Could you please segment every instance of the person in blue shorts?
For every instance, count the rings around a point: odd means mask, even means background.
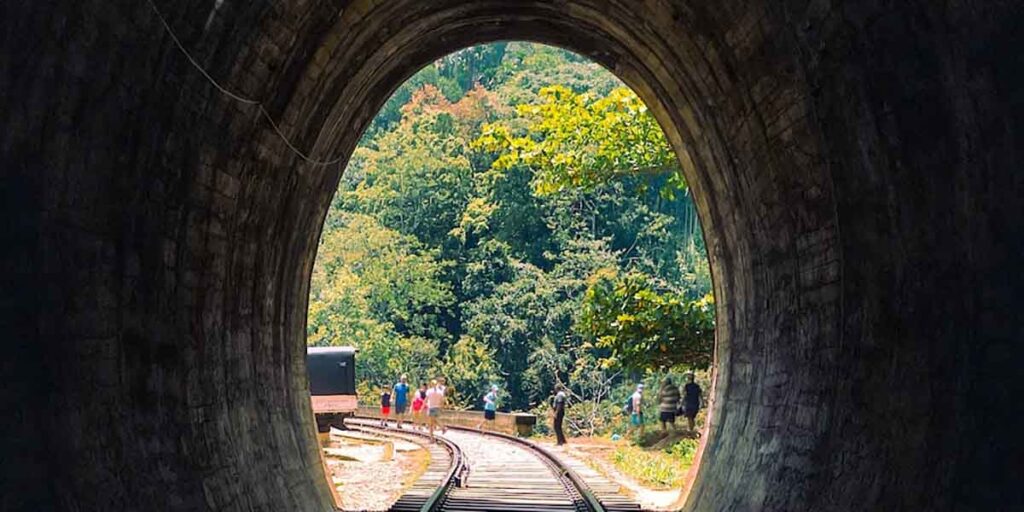
[[[431,440],[434,440],[434,432],[438,425],[437,424],[445,401],[444,392],[444,387],[438,383],[437,379],[431,380],[431,387],[426,391],[427,414],[428,427]]]
[[[496,417],[498,387],[496,385],[492,385],[489,392],[483,397],[484,405],[484,419],[477,425],[477,429],[482,432],[482,428],[485,421],[488,423],[488,430],[493,431]]]
[[[409,391],[409,387],[407,383],[407,376],[404,374],[400,376],[399,382],[393,386],[394,413],[397,424],[397,428],[401,429],[403,424],[404,418],[409,402],[408,397]]]
[[[631,404],[629,433],[631,433],[635,430],[638,430],[639,436],[643,438],[644,430],[643,397],[644,384],[638,384],[635,392],[631,395],[630,400]]]

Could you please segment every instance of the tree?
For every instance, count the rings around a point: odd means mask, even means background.
[[[705,369],[710,366],[714,340],[714,320],[713,301],[710,295],[695,301],[688,301],[682,294],[655,290],[648,276],[632,272],[621,276],[613,272],[605,272],[596,275],[583,300],[582,311],[577,327],[584,338],[599,347],[611,350],[607,363],[629,369],[670,369],[677,366],[685,366],[695,369]]]
[[[478,84],[492,84],[505,54],[508,42],[499,42],[490,44],[474,46],[455,52],[439,59],[435,65],[441,75],[453,79],[466,92]]]
[[[320,346],[351,345],[358,348],[357,373],[361,393],[367,393],[371,387],[395,379],[401,372],[425,377],[438,354],[438,343],[447,333],[438,327],[438,313],[451,305],[453,297],[449,286],[439,279],[446,264],[436,259],[436,251],[426,250],[415,239],[385,228],[372,218],[361,214],[339,213],[334,221],[336,228],[325,232],[320,244],[311,284],[310,304],[307,325],[307,343]]]
[[[470,336],[463,336],[456,343],[452,345],[440,366],[440,372],[448,381],[450,395],[448,399],[455,408],[464,409],[479,405],[480,399],[486,391],[490,385],[500,385],[502,381],[495,359],[493,350],[483,343]]]
[[[456,80],[441,75],[436,65],[428,65],[415,74],[395,91],[371,122],[359,143],[359,147],[372,147],[376,138],[383,133],[392,130],[403,119],[402,109],[411,99],[413,92],[428,84],[442,91],[447,98],[455,99],[464,94]]]
[[[578,94],[565,86],[548,86],[540,90],[541,104],[518,105],[516,112],[526,123],[525,131],[517,132],[511,123],[494,123],[486,125],[481,136],[473,143],[477,147],[502,154],[492,163],[496,169],[503,170],[522,164],[534,170],[534,190],[541,195],[556,193],[568,189],[589,190],[608,181],[626,176],[667,174],[670,178],[666,195],[685,186],[678,169],[678,163],[659,126],[640,99],[629,88],[621,87],[602,97],[587,93]]]
[[[401,375],[407,375],[411,384],[430,382],[430,378],[438,372],[438,343],[423,338],[393,335],[360,339],[355,343],[359,350],[356,358],[357,380],[357,392],[366,402],[374,403],[379,393],[395,384]]]
[[[343,228],[329,233],[321,240],[322,272],[314,275],[313,285],[314,299],[364,309],[363,313],[378,321],[391,323],[399,332],[429,337],[441,334],[436,327],[436,314],[452,304],[454,299],[450,287],[439,279],[447,264],[439,260],[437,251],[426,249],[414,238],[383,227],[374,218],[360,214],[343,214]]]
[[[480,296],[464,306],[466,333],[483,343],[491,349],[493,358],[507,377],[507,384],[512,408],[526,408],[532,398],[525,393],[522,381],[532,347],[545,335],[551,335],[547,314],[555,306],[546,273],[530,264],[512,261],[514,277],[509,281],[497,285],[492,293]]]
[[[554,383],[561,384],[569,395],[571,407],[567,408],[566,423],[571,434],[590,436],[607,428],[611,423],[618,408],[607,401],[621,375],[621,370],[611,370],[602,365],[596,352],[591,345],[585,343],[559,349],[549,342],[543,344],[531,354],[527,380],[531,385],[547,390],[542,396],[552,395]],[[550,405],[545,401],[544,406]]]

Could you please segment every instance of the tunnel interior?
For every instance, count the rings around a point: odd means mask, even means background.
[[[5,293],[0,318],[7,336],[0,401],[5,411],[0,509],[9,510],[330,510],[333,506],[319,459],[304,368],[304,331],[309,279],[323,218],[349,153],[390,92],[422,65],[456,49],[494,40],[521,39],[565,47],[607,66],[650,105],[681,161],[702,221],[715,284],[718,323],[712,412],[698,474],[684,506],[687,510],[917,510],[994,507],[1021,502],[1011,469],[1021,459],[1018,406],[1008,383],[1022,337],[1019,218],[1024,208],[1020,121],[1024,111],[1020,7],[1010,2],[799,2],[749,1],[486,0],[101,2],[86,0],[5,4],[0,106]]]

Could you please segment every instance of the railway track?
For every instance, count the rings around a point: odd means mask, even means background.
[[[385,428],[379,426],[379,420],[365,419],[346,419],[345,425],[369,434],[385,437],[404,439],[421,445],[430,453],[430,461],[426,470],[408,490],[392,505],[391,510],[396,512],[433,511],[441,510],[440,506],[452,488],[462,485],[470,468],[460,448],[456,443],[437,436],[438,443],[431,442],[429,435],[422,432],[406,429]]]
[[[391,510],[403,512],[421,511],[476,512],[496,510],[531,512],[620,512],[640,510],[636,504],[616,493],[617,486],[599,483],[599,497],[572,468],[550,452],[528,441],[500,433],[487,433],[482,435],[475,431],[451,426],[446,434],[436,436],[440,444],[431,443],[427,434],[416,431],[380,427],[378,420],[349,419],[345,424],[368,433],[405,439],[424,445],[431,453],[431,461],[427,470],[407,492],[393,505]],[[488,442],[480,442],[482,436]]]

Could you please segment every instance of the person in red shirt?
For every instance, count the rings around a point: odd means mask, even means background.
[[[423,414],[425,407],[425,403],[427,388],[426,384],[421,384],[420,389],[414,392],[414,397],[411,404],[412,408],[413,424],[423,428],[425,430],[425,426],[423,418]]]

